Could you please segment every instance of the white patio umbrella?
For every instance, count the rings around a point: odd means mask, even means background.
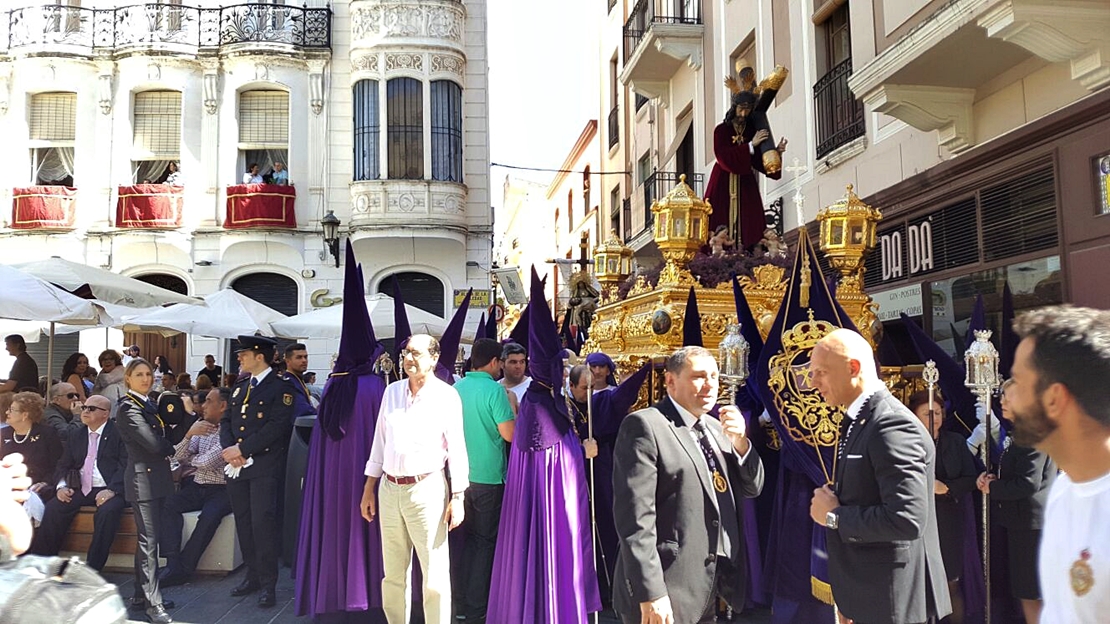
[[[15,268],[44,280],[70,292],[109,303],[137,308],[144,308],[175,303],[197,304],[204,305],[200,299],[184,295],[106,270],[77,263],[56,256],[49,259],[15,265]]]
[[[111,321],[110,315],[94,302],[73,295],[59,287],[10,266],[0,265],[0,283],[5,284],[5,292],[0,298],[0,318],[13,320],[49,323],[49,346],[47,368],[48,373],[53,370],[53,346],[57,322],[71,325],[94,326]]]
[[[272,324],[276,336],[291,339],[311,338],[316,339],[336,339],[340,337],[342,329],[343,304],[339,304],[290,317]],[[394,300],[387,295],[380,293],[366,297],[366,303],[376,335],[380,337],[392,336],[394,332]],[[414,333],[424,333],[441,336],[448,322],[440,317],[406,304],[406,310],[411,328]]]
[[[168,332],[163,335],[181,333],[216,338],[235,338],[240,335],[252,335],[258,333],[268,336],[275,335],[270,324],[288,317],[231,289],[225,289],[204,297],[201,305],[177,304],[127,318],[116,327],[125,331]]]

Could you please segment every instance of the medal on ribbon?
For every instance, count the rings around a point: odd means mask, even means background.
[[[1079,558],[1072,564],[1070,571],[1070,578],[1071,586],[1076,596],[1081,597],[1089,593],[1094,584],[1094,573],[1089,563],[1091,556],[1089,549],[1085,549],[1081,551]]]
[[[727,482],[719,470],[714,469],[712,476],[713,485],[717,492],[722,493],[727,492]]]

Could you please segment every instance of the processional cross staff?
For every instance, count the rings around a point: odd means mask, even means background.
[[[965,352],[965,366],[966,370],[965,385],[976,394],[983,409],[982,421],[986,436],[985,441],[981,448],[982,459],[987,473],[991,472],[990,452],[993,445],[991,433],[991,396],[1000,385],[999,366],[999,353],[990,341],[992,333],[990,330],[975,330],[975,340]],[[990,550],[990,518],[989,488],[982,494],[983,532],[983,569],[987,601],[985,607],[985,624],[991,624],[990,598],[991,594]]]
[[[805,197],[801,191],[801,184],[799,177],[808,172],[808,167],[802,163],[797,157],[792,159],[792,164],[784,168],[785,171],[792,174],[796,189],[793,198],[796,207],[797,225],[802,226],[805,222],[803,208]]]

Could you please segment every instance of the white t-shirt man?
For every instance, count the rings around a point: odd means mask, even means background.
[[[518,406],[523,399],[524,394],[529,386],[532,380],[531,376],[525,376],[522,382],[514,386],[510,387],[506,384],[506,380],[504,378],[498,381],[516,396]]]
[[[1092,624],[1110,621],[1110,518],[1110,473],[1090,481],[1075,484],[1065,473],[1058,476],[1051,489],[1047,501],[1040,548],[1039,575],[1044,604],[1040,620],[1042,624]]]

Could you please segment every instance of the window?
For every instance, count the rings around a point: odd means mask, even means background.
[[[431,108],[431,129],[432,179],[462,183],[463,179],[462,116],[462,88],[451,80],[432,81],[430,86]]]
[[[274,170],[274,162],[282,162],[288,172],[289,98],[288,92],[273,90],[256,90],[241,93],[239,107],[239,131],[240,165],[241,171],[247,172],[250,165],[257,164],[263,180],[269,182]]]
[[[620,219],[621,211],[620,189],[619,186],[612,189],[610,195],[609,207],[610,221],[610,230],[615,233],[621,231]]]
[[[405,304],[415,307],[440,317],[444,317],[446,302],[444,285],[442,281],[431,275],[420,272],[400,272],[386,277],[379,282],[378,292],[392,295],[394,291],[393,281],[396,280],[402,294]]]
[[[380,179],[379,146],[380,128],[379,123],[378,80],[364,80],[357,81],[353,88],[354,112],[353,129],[354,133],[353,178],[356,181]]]
[[[133,179],[134,183],[161,183],[168,174],[169,162],[178,160],[180,151],[181,117],[181,93],[176,91],[144,91],[134,95],[132,163]]]
[[[591,169],[589,165],[586,165],[583,172],[582,188],[583,190],[583,216],[585,217],[590,212],[591,198]]]
[[[573,231],[574,221],[574,215],[573,204],[574,194],[573,190],[568,190],[567,199],[567,209],[568,231]]]
[[[411,78],[396,78],[387,81],[387,115],[388,177],[392,179],[424,179],[423,144],[423,115],[422,84],[419,80]]]
[[[650,165],[650,157],[648,153],[646,153],[638,160],[637,171],[637,178],[641,186],[651,174]]]
[[[32,95],[30,103],[29,128],[29,138],[31,142],[31,158],[32,168],[29,176],[35,185],[51,185],[74,186],[74,146],[76,130],[76,93],[52,92]]]
[[[851,42],[848,4],[843,4],[834,10],[817,29],[824,45],[818,48],[823,58],[818,58],[818,65],[825,73],[814,86],[815,112],[818,137],[816,155],[819,160],[837,149],[862,136],[865,131],[864,107],[848,87],[848,81],[852,73]]]
[[[638,112],[643,106],[647,104],[648,98],[644,96],[637,93],[635,100],[635,107]]]

